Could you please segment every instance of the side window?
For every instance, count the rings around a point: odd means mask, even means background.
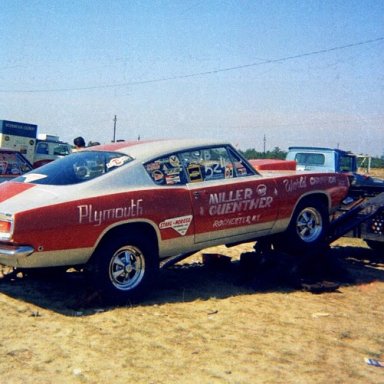
[[[44,142],[39,142],[37,145],[36,149],[36,153],[39,154],[47,154],[49,153],[48,148],[48,144]]]
[[[59,144],[53,148],[53,154],[56,156],[65,156],[69,154],[70,153],[69,146],[65,144]]]
[[[340,167],[341,171],[346,172],[352,172],[353,170],[353,158],[350,156],[341,156],[340,159]]]
[[[189,151],[181,153],[180,157],[190,182],[197,182],[224,179],[229,179],[242,176],[253,175],[254,173],[245,163],[245,162],[234,153],[225,147],[214,147],[205,149]]]
[[[145,164],[144,166],[147,172],[156,185],[180,185],[186,183],[186,179],[183,168],[181,164],[180,160],[177,154],[172,154],[165,157],[160,158]]]

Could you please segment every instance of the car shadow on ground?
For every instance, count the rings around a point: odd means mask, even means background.
[[[251,252],[242,254],[240,260],[232,261],[227,257],[217,257],[198,262],[178,264],[161,270],[158,281],[152,293],[146,298],[136,305],[148,306],[158,304],[185,302],[214,298],[218,299],[247,294],[271,292],[289,292],[303,290],[318,294],[323,292],[338,291],[342,286],[366,284],[375,281],[384,281],[384,257],[367,248],[345,246],[347,247],[335,247],[313,254],[295,256],[275,251],[255,255]],[[80,316],[93,314],[101,309],[106,310],[113,308],[103,301],[98,294],[90,289],[83,272],[69,271],[65,273],[51,272],[45,275],[25,274],[15,271],[4,275],[0,280],[0,292],[14,299],[23,301],[68,316]]]

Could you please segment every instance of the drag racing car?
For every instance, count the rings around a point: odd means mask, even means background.
[[[56,267],[81,267],[90,275],[95,288],[105,296],[119,301],[139,298],[149,290],[156,278],[160,263],[172,257],[187,256],[205,248],[218,245],[231,245],[271,237],[282,246],[292,250],[309,249],[320,245],[324,237],[330,216],[347,194],[349,185],[347,175],[332,173],[297,173],[293,171],[261,176],[230,143],[201,140],[160,140],[149,141],[121,142],[92,147],[57,160],[25,174],[0,186],[0,264],[21,269]]]

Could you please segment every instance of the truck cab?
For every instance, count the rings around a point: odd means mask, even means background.
[[[350,152],[338,149],[315,147],[289,147],[289,150],[286,159],[296,161],[296,169],[299,170],[318,171],[325,172],[334,172],[341,173],[339,172],[356,173],[357,171],[357,156]]]
[[[72,151],[71,145],[67,143],[60,141],[57,136],[47,135],[38,135],[36,142],[34,155],[33,160],[33,167],[36,168],[56,159],[70,154]]]

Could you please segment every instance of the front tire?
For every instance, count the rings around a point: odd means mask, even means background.
[[[105,299],[110,302],[116,302],[120,303],[139,300],[147,293],[157,277],[159,266],[156,255],[152,246],[139,235],[128,235],[126,234],[112,237],[99,246],[93,256],[87,269],[90,275],[93,286],[101,295]]]
[[[276,244],[278,249],[282,249],[291,252],[298,252],[316,249],[325,245],[325,239],[326,233],[329,223],[328,211],[326,205],[320,202],[313,200],[308,200],[300,203],[295,210],[288,228],[284,234],[278,238]]]

